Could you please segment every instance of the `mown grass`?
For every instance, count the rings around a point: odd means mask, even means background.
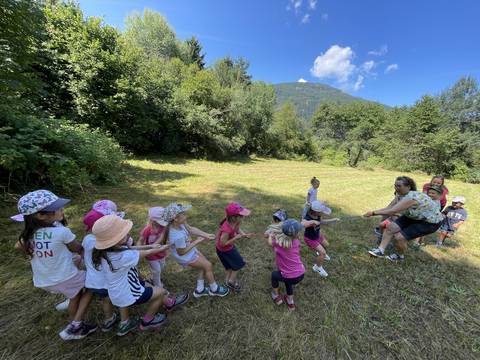
[[[15,212],[14,203],[8,203],[0,209],[1,243],[0,268],[0,334],[3,346],[0,350],[0,359],[85,359],[89,358],[146,359],[189,358],[339,359],[480,359],[480,295],[479,194],[480,186],[447,181],[451,195],[466,195],[469,219],[454,240],[443,250],[430,245],[420,251],[409,250],[407,261],[397,264],[367,257],[366,251],[375,242],[372,231],[375,219],[353,220],[322,228],[331,243],[329,253],[333,260],[325,265],[330,277],[324,280],[310,270],[314,256],[305,248],[301,251],[307,271],[304,281],[295,289],[298,311],[289,314],[285,307],[275,307],[270,299],[270,273],[274,266],[273,254],[261,238],[242,241],[238,246],[248,265],[240,275],[245,290],[222,299],[197,298],[169,316],[169,324],[159,333],[136,333],[122,338],[99,332],[80,342],[65,343],[56,335],[67,322],[67,314],[54,311],[54,305],[60,298],[32,287],[29,263],[13,252],[12,247],[21,227],[6,218]],[[366,171],[301,162],[258,159],[226,163],[158,158],[130,161],[127,167],[127,180],[118,186],[104,187],[77,196],[66,210],[71,226],[80,239],[83,235],[81,217],[98,198],[110,198],[118,203],[135,223],[134,234],[145,224],[147,207],[176,201],[194,205],[189,217],[189,223],[211,232],[216,231],[226,203],[234,199],[252,209],[254,214],[242,226],[249,231],[263,232],[270,221],[271,212],[278,207],[286,208],[292,216],[299,216],[311,175],[321,178],[320,196],[333,208],[333,216],[357,215],[386,205],[392,196],[394,179],[399,173],[381,170]],[[181,268],[169,258],[164,280],[168,289],[174,292],[191,291],[195,284],[195,272]],[[203,243],[201,249],[213,263],[217,280],[223,280],[223,270],[215,254],[213,243]],[[101,318],[99,303],[92,303],[90,318]],[[426,174],[410,174],[421,184],[430,179]],[[148,268],[143,264],[141,270],[148,275]]]

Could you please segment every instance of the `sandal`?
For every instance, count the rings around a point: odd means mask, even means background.
[[[238,292],[239,290],[240,292],[242,288],[239,282],[232,283],[228,281],[225,281],[225,286],[226,286],[231,289]]]

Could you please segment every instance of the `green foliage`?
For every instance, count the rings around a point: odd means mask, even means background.
[[[183,54],[184,52],[183,58],[187,64],[195,64],[200,68],[198,69],[203,69],[205,66],[204,58],[205,56],[202,52],[202,47],[200,43],[196,37],[192,36],[191,38],[186,40],[183,45]]]
[[[221,86],[226,87],[233,87],[237,85],[251,85],[251,76],[246,72],[250,64],[245,59],[241,58],[235,60],[229,57],[224,58],[219,60],[213,65],[212,69],[215,74],[220,82]]]

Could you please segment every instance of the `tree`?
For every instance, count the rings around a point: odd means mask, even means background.
[[[184,57],[183,55],[184,61],[188,64],[195,64],[201,69],[205,68],[205,64],[204,60],[205,54],[202,54],[202,47],[200,43],[196,37],[192,36],[191,38],[186,40],[183,44],[184,50]]]
[[[237,85],[244,86],[251,84],[251,76],[247,72],[249,65],[248,61],[242,58],[235,60],[229,57],[224,58],[219,60],[213,65],[212,69],[214,73],[217,77],[222,87],[233,87]]]

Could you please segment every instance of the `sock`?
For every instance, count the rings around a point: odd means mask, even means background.
[[[294,304],[293,295],[287,295],[286,299],[288,304]]]
[[[82,322],[83,321],[72,321],[71,324],[74,328],[77,328],[81,326]]]
[[[210,286],[210,289],[212,292],[216,292],[218,290],[218,286],[216,282],[214,282],[208,286]]]
[[[154,318],[154,316],[146,314],[145,314],[142,319],[145,322],[143,323],[148,323],[152,321]]]
[[[203,292],[204,288],[204,280],[202,279],[197,279],[197,282],[196,291],[200,293],[201,292]]]

